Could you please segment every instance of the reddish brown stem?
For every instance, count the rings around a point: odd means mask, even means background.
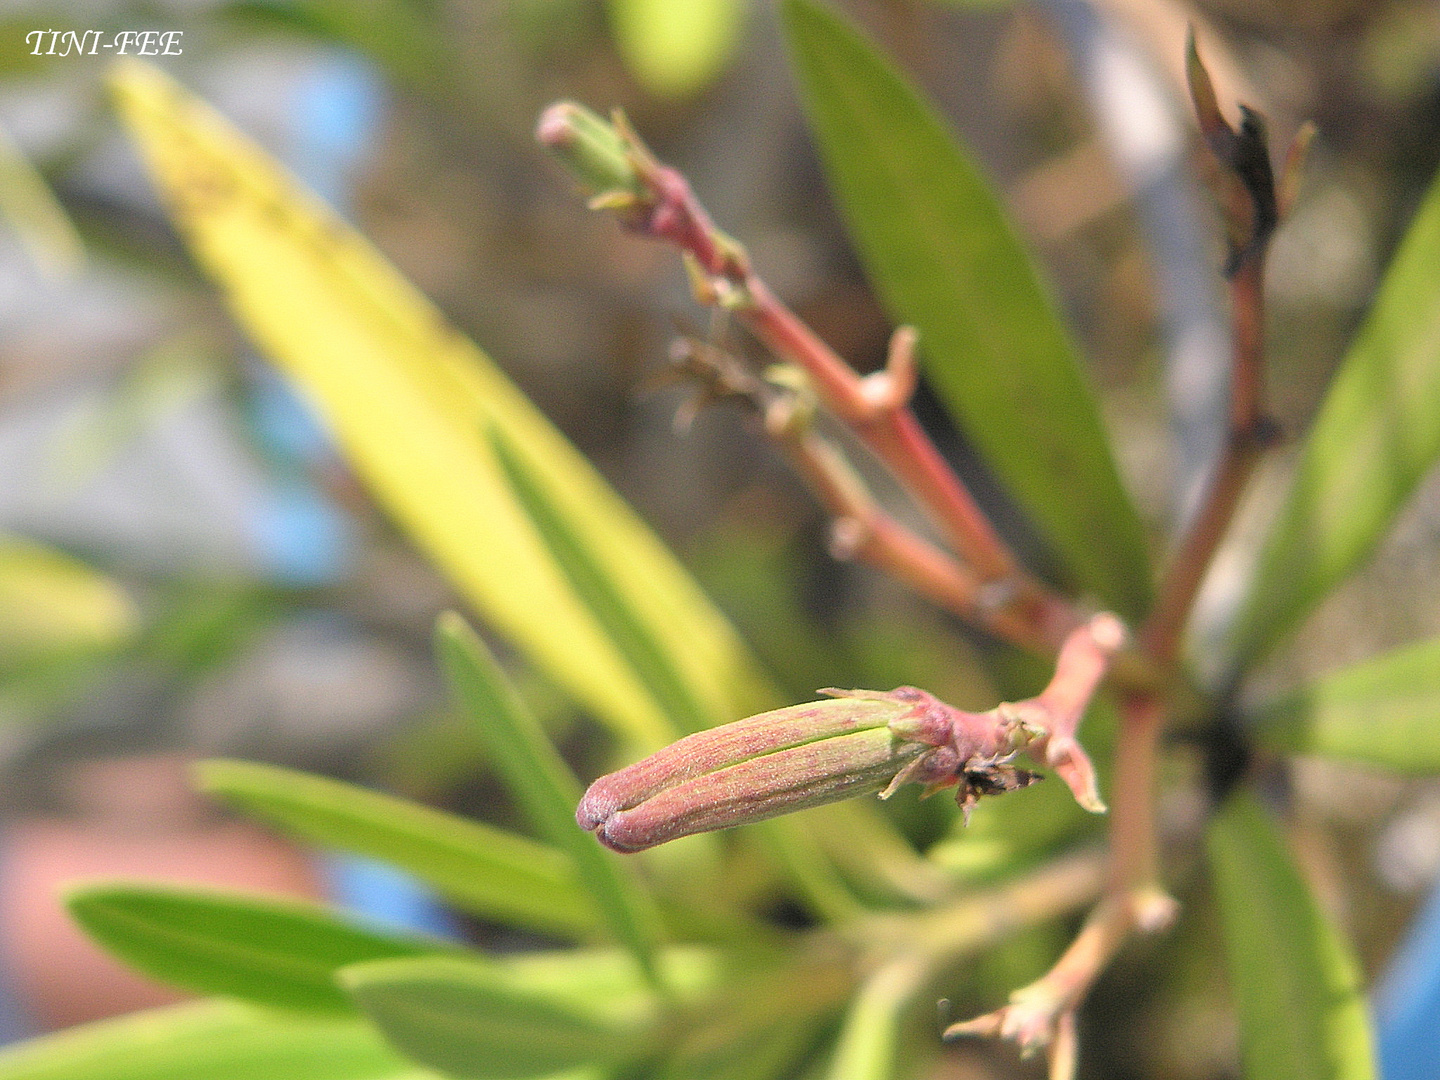
[[[1157,882],[1153,806],[1154,762],[1165,706],[1154,695],[1136,695],[1122,703],[1122,729],[1117,756],[1105,894],[1065,953],[1041,979],[1013,993],[1006,1007],[947,1029],[947,1037],[970,1035],[1009,1037],[1027,1051],[1047,1047],[1052,1055],[1052,1073],[1074,1063],[1065,1060],[1074,1050],[1064,1035],[1068,1020],[1095,981],[1134,930],[1159,930],[1169,923],[1177,908]]]
[[[984,584],[954,557],[905,528],[878,507],[862,483],[834,447],[814,433],[786,430],[772,423],[771,433],[835,521],[833,540],[837,557],[858,559],[884,571],[939,606],[973,622],[1005,640],[1036,651],[1046,651],[1049,644],[1032,623],[1009,608],[986,603]]]
[[[743,287],[751,302],[739,310],[739,316],[772,351],[803,368],[813,379],[821,399],[890,468],[935,519],[983,581],[1011,579],[1017,575],[1017,563],[992,526],[918,424],[908,406],[878,408],[862,393],[860,377],[798,318],[751,271]]]
[[[660,164],[637,144],[635,162],[652,199],[647,211],[629,219],[638,230],[673,242],[693,259],[696,294],[708,302],[728,308],[775,354],[807,372],[820,399],[890,470],[927,513],[982,583],[999,585],[1002,604],[1028,625],[1023,637],[1054,649],[1080,620],[1069,603],[1025,573],[970,494],[924,432],[907,404],[914,373],[889,370],[863,379],[774,295],[752,268],[742,248],[716,229],[681,173]],[[925,572],[919,565],[908,568],[907,581]],[[934,594],[938,582],[925,590]]]
[[[1264,249],[1243,260],[1232,280],[1233,364],[1227,438],[1201,505],[1191,521],[1161,583],[1156,604],[1140,636],[1144,649],[1161,664],[1173,664],[1192,605],[1214,554],[1225,535],[1242,494],[1262,454],[1273,439],[1272,426],[1263,412],[1263,299]]]

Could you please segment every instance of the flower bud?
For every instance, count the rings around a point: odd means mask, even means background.
[[[584,107],[572,102],[559,102],[545,109],[537,125],[536,137],[580,182],[590,194],[605,198],[639,198],[646,193],[625,140],[614,126]]]
[[[967,714],[912,686],[888,692],[828,690],[837,698],[784,708],[690,735],[638,763],[598,779],[584,795],[576,814],[578,823],[615,851],[636,852],[682,836],[764,820],[777,815],[877,791],[885,798],[906,781],[925,784],[926,794],[961,781],[960,803],[968,809],[979,796],[1025,786],[1039,777],[1009,764],[1031,734],[997,713]]]

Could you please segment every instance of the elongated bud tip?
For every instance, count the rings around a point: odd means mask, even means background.
[[[614,126],[586,108],[573,102],[563,101],[551,105],[544,110],[537,125],[536,137],[580,182],[591,195],[608,197],[628,195],[638,197],[645,193],[625,140]]]
[[[1202,133],[1208,141],[1220,140],[1223,146],[1223,141],[1233,136],[1233,131],[1221,113],[1211,77],[1199,55],[1193,25],[1187,34],[1186,57],[1186,68],[1187,80],[1198,123]]]
[[[1120,649],[1127,641],[1127,631],[1123,622],[1113,614],[1103,612],[1092,617],[1088,625],[1091,638],[1103,652],[1110,654]]]

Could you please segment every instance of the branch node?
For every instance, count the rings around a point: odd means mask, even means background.
[[[858,518],[850,516],[836,518],[830,527],[829,549],[831,556],[838,561],[851,561],[856,558],[871,534],[867,525]]]
[[[866,420],[907,407],[914,394],[918,383],[918,372],[914,352],[918,336],[913,327],[901,326],[891,336],[885,369],[872,373],[859,380],[858,393],[867,413]]]
[[[1143,933],[1156,933],[1166,930],[1173,924],[1179,913],[1180,907],[1178,901],[1156,885],[1139,889],[1132,896],[1132,911],[1136,929]]]

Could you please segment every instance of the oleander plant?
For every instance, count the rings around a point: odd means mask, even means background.
[[[948,1043],[981,1048],[1001,1068],[1087,1075],[1088,1045],[1145,1035],[1086,1008],[1116,969],[1160,985],[1181,941],[1221,966],[1248,1080],[1365,1080],[1377,1071],[1360,965],[1289,845],[1281,762],[1296,753],[1415,775],[1440,770],[1440,641],[1423,641],[1267,697],[1246,677],[1373,553],[1440,452],[1440,188],[1423,200],[1301,446],[1298,465],[1225,625],[1193,634],[1196,599],[1257,466],[1278,435],[1266,409],[1265,257],[1303,182],[1306,130],[1276,167],[1262,118],[1217,96],[1194,39],[1188,44],[1188,82],[1229,251],[1222,266],[1234,326],[1229,408],[1221,455],[1178,535],[1153,543],[1126,490],[1077,353],[992,187],[926,100],[858,30],[817,0],[785,0],[782,14],[793,71],[830,188],[864,268],[896,327],[884,369],[860,375],[786,306],[742,244],[719,229],[682,173],[658,160],[626,117],[561,101],[538,118],[538,144],[564,166],[551,176],[621,224],[614,243],[673,247],[696,300],[725,330],[676,340],[672,375],[695,390],[688,412],[727,402],[745,411],[830,516],[832,554],[898,581],[983,641],[1005,699],[961,709],[923,687],[849,686],[787,701],[680,563],[504,374],[349,226],[168,74],[133,60],[113,72],[116,105],[180,234],[249,336],[320,414],[357,477],[469,608],[440,619],[434,645],[456,702],[478,732],[524,823],[513,831],[316,775],[241,760],[205,760],[193,772],[200,791],[305,843],[390,861],[481,922],[519,930],[526,947],[500,952],[389,930],[298,900],[131,880],[76,885],[66,903],[84,932],[131,966],[203,999],[47,1036],[0,1051],[0,1080],[642,1080],[880,1080],[939,1075]],[[910,406],[921,378],[1050,553],[1043,568],[1027,565],[935,445]],[[545,673],[606,732],[610,773],[579,776],[511,680],[525,666]],[[1187,772],[1171,759],[1181,743],[1203,764]],[[1160,813],[1178,791],[1192,814]]]

